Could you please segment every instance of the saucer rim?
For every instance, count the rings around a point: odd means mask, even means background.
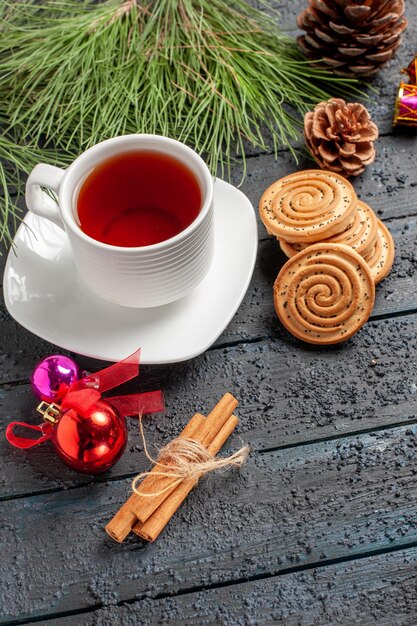
[[[258,227],[254,208],[249,198],[238,188],[224,180],[217,178],[214,182],[214,212],[216,205],[216,187],[226,186],[232,189],[233,193],[240,196],[239,204],[245,204],[248,218],[251,222],[250,226],[253,230],[253,242],[249,268],[234,306],[230,310],[228,315],[224,317],[217,333],[211,337],[209,342],[201,346],[196,350],[184,353],[178,358],[157,359],[141,358],[141,365],[166,365],[188,361],[204,353],[214,344],[230,323],[240,306],[248,290],[255,266],[258,248]],[[14,253],[13,246],[9,250],[3,276],[3,297],[7,311],[14,320],[29,332],[43,340],[56,346],[61,349],[89,358],[96,360],[110,362],[116,362],[124,357],[112,357],[100,355],[91,351],[85,351],[71,347],[65,342],[59,343],[44,334],[42,330],[34,330],[34,326],[23,322],[16,318],[12,311],[13,307],[9,299],[7,277]],[[13,244],[19,237],[23,229],[33,227],[29,222],[35,215],[27,211],[13,239]],[[132,308],[123,306],[115,303],[110,303],[119,309]],[[36,216],[38,220],[48,222],[45,218]],[[210,268],[207,275],[213,270]],[[93,296],[100,300],[99,296]],[[151,307],[157,309],[160,307]]]

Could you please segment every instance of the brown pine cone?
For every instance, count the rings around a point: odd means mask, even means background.
[[[375,151],[373,143],[378,137],[378,129],[375,123],[371,121],[368,111],[361,103],[346,103],[343,99],[333,98],[328,101],[318,104],[313,111],[306,114],[304,121],[304,132],[306,144],[316,162],[321,168],[340,173],[346,176],[356,176],[363,172],[366,166],[373,162],[375,157]]]
[[[326,65],[333,69],[334,73],[341,76],[369,76],[377,72],[383,64],[389,60],[401,43],[401,35],[408,23],[404,15],[404,0],[333,0],[309,0],[309,6],[297,18],[298,27],[307,33],[298,38],[299,45],[309,58],[322,61]]]

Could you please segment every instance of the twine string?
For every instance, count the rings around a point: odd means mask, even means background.
[[[246,461],[250,451],[249,446],[244,446],[228,457],[217,457],[211,454],[201,443],[190,438],[177,437],[161,449],[156,460],[151,456],[148,450],[143,430],[141,415],[139,419],[140,430],[146,458],[153,463],[157,470],[141,472],[132,480],[132,489],[136,494],[146,497],[155,497],[172,490],[184,480],[191,479],[196,481],[212,471],[234,467],[241,467]],[[140,484],[150,474],[171,479],[168,485],[159,491],[143,493],[140,489]]]

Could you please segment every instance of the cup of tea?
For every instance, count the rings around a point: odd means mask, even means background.
[[[214,253],[213,210],[213,179],[203,160],[192,149],[177,141],[163,136],[137,134],[117,137],[99,143],[84,152],[65,170],[46,164],[39,164],[30,173],[26,186],[26,204],[30,211],[52,221],[66,231],[76,266],[82,279],[95,294],[116,304],[131,307],[154,307],[178,300],[196,287],[208,272]],[[44,189],[53,191],[58,199],[56,203]]]

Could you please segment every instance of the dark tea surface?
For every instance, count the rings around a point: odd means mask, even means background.
[[[100,163],[85,180],[79,192],[77,203],[78,220],[81,228],[90,237],[107,244],[127,247],[146,246],[166,240],[178,234],[192,223],[201,209],[202,195],[198,181],[192,172],[178,160],[169,156],[153,151],[136,151],[122,153]]]

